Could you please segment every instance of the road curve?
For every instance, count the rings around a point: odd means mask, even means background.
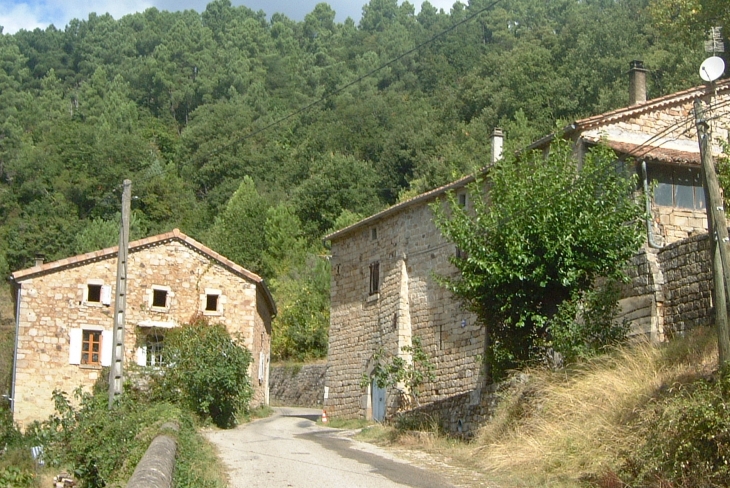
[[[372,445],[352,440],[345,436],[341,430],[320,426],[315,423],[322,411],[313,409],[283,407],[276,408],[273,416],[243,425],[235,429],[208,431],[203,434],[218,448],[219,455],[228,470],[231,488],[274,488],[283,487],[306,488],[366,488],[390,488],[397,487],[436,488],[453,487],[449,483],[434,473],[415,467]]]

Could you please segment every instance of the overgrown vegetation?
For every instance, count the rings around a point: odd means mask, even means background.
[[[412,346],[403,346],[401,350],[405,357],[400,355],[395,356],[391,355],[381,347],[373,356],[372,360],[373,368],[370,375],[364,373],[361,382],[361,388],[369,385],[371,381],[375,381],[379,388],[386,388],[403,387],[401,393],[409,400],[405,406],[419,406],[420,387],[425,383],[436,381],[435,369],[428,356],[422,347],[420,337],[412,337]]]
[[[717,372],[717,343],[713,329],[703,328],[659,346],[643,342],[621,346],[599,357],[590,358],[558,371],[544,367],[527,369],[519,373],[501,389],[501,400],[492,420],[483,426],[474,439],[467,443],[439,435],[437,422],[417,418],[390,426],[369,428],[360,438],[381,443],[393,443],[427,451],[438,459],[455,467],[453,473],[465,472],[465,480],[473,484],[477,480],[502,486],[545,486],[648,487],[663,488],[729,486],[730,478],[726,463],[730,433],[730,416],[726,415],[730,400],[727,378]],[[411,431],[416,427],[428,435],[416,435]]]
[[[622,279],[625,265],[645,240],[641,227],[642,207],[633,197],[637,178],[617,164],[612,149],[599,146],[586,153],[581,164],[577,162],[571,143],[555,140],[547,157],[540,151],[507,156],[489,169],[484,181],[479,180],[468,187],[471,207],[460,205],[451,193],[447,209],[438,203],[432,205],[437,225],[446,238],[455,243],[462,252],[450,259],[460,272],[457,276],[437,278],[475,313],[487,331],[486,361],[492,378],[500,380],[509,369],[535,363],[556,363],[555,353],[570,359],[597,351],[623,337],[625,327],[613,327],[612,320],[618,295],[609,285],[601,292],[589,291],[600,281]]]
[[[84,487],[122,486],[127,480],[164,422],[175,421],[181,426],[177,434],[179,448],[175,475],[176,487],[205,487],[216,488],[225,486],[224,470],[220,468],[214,452],[196,431],[196,426],[211,421],[222,427],[229,427],[251,415],[267,415],[266,409],[249,410],[249,403],[252,392],[248,370],[251,360],[251,354],[230,336],[224,326],[198,319],[166,334],[164,354],[166,367],[143,374],[152,374],[151,381],[142,387],[134,387],[129,383],[110,411],[108,407],[108,386],[102,378],[91,393],[76,389],[71,399],[66,392],[54,391],[55,414],[45,421],[34,423],[23,436],[15,428],[6,409],[0,409],[0,443],[8,445],[8,454],[0,455],[0,476],[26,477],[34,474],[36,466],[30,455],[30,446],[43,446],[43,459],[48,466],[68,468]],[[35,477],[31,476],[26,485],[15,483],[12,487],[35,486]],[[23,461],[18,464],[7,464],[10,459]]]
[[[165,345],[163,352],[165,367],[151,372],[153,380],[151,394],[155,397],[174,402],[189,409],[203,420],[212,420],[217,426],[225,428],[234,426],[238,415],[247,414],[253,390],[248,372],[252,359],[251,353],[239,343],[234,340],[222,324],[211,324],[202,317],[198,317],[190,323],[168,331],[165,336]]]

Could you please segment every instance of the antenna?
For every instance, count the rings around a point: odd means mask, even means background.
[[[699,72],[700,76],[704,81],[713,82],[723,75],[725,68],[725,63],[723,59],[717,56],[713,56],[708,58],[701,64]]]

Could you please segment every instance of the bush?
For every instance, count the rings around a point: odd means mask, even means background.
[[[151,441],[157,434],[161,425],[167,421],[180,419],[183,415],[180,409],[170,404],[146,402],[127,391],[119,398],[111,412],[108,407],[108,394],[100,390],[95,395],[76,389],[74,396],[79,406],[74,408],[65,392],[54,391],[56,413],[43,423],[33,425],[29,431],[29,437],[34,438],[33,444],[44,446],[44,459],[50,466],[70,466],[83,487],[101,487],[124,482],[130,477]]]
[[[624,474],[633,486],[671,486],[695,487],[730,486],[730,399],[728,393],[730,389],[730,375],[726,372],[715,379],[698,381],[681,389],[673,395],[658,402],[640,425],[647,442],[625,463]]]
[[[176,401],[189,408],[203,419],[210,419],[218,426],[224,428],[233,427],[236,423],[236,414],[247,412],[253,391],[248,373],[248,369],[252,359],[251,353],[233,339],[222,324],[209,324],[206,320],[199,318],[190,323],[169,331],[165,337],[164,359],[166,366],[156,378],[156,391],[165,398]]]

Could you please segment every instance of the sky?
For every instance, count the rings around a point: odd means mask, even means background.
[[[209,0],[0,0],[0,23],[4,34],[12,34],[22,29],[31,30],[38,28],[44,29],[51,24],[63,30],[71,19],[87,19],[90,12],[99,14],[110,13],[116,20],[129,13],[141,12],[151,7],[173,11],[191,9],[203,11]],[[360,19],[363,5],[369,0],[232,0],[233,6],[244,5],[256,11],[263,10],[269,15],[278,12],[283,13],[293,20],[302,20],[306,14],[312,11],[317,3],[325,1],[336,11],[336,21],[341,22],[351,16],[357,23]],[[430,0],[431,4],[448,12],[456,0]],[[410,0],[416,7],[416,11],[420,10],[421,0]]]

